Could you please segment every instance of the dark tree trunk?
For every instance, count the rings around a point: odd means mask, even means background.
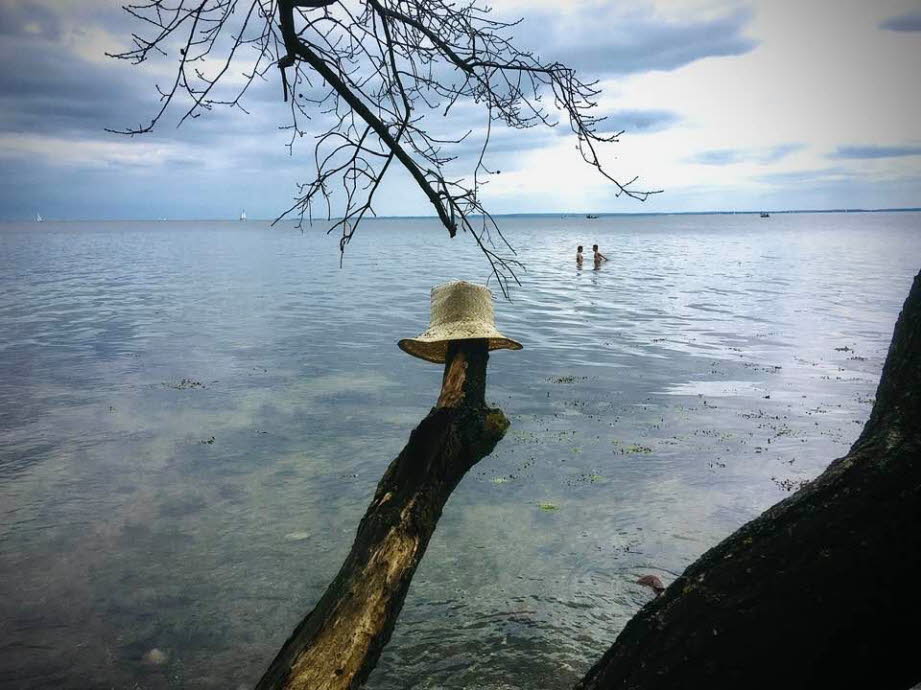
[[[848,455],[835,461],[816,480],[749,523],[697,560],[657,599],[646,605],[626,626],[611,647],[577,687],[583,690],[604,688],[657,689],[819,688],[906,689],[921,680],[921,588],[913,580],[921,574],[921,274],[917,276],[898,320],[869,421]]]
[[[339,572],[313,610],[299,624],[256,687],[262,689],[336,690],[359,687],[373,668],[394,627],[416,567],[423,555],[448,497],[469,468],[491,452],[509,426],[502,411],[485,407],[484,396],[488,353],[486,340],[465,340],[450,344],[439,402],[412,433],[406,447],[389,466],[359,527],[351,550]]]

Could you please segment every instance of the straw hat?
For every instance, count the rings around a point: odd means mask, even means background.
[[[504,349],[520,350],[523,346],[516,341],[506,337],[495,328],[492,296],[488,288],[463,281],[456,281],[433,287],[431,293],[431,315],[429,328],[416,338],[401,339],[397,345],[410,355],[435,363],[445,363],[449,341],[468,339],[489,339],[489,350]]]

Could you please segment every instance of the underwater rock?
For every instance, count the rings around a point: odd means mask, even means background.
[[[168,654],[157,648],[153,648],[144,654],[141,661],[146,664],[158,666],[166,663],[168,659]]]
[[[636,580],[636,583],[648,587],[653,590],[653,591],[657,597],[665,590],[665,588],[660,579],[654,575],[644,575]]]

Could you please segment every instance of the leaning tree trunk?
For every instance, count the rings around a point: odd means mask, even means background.
[[[819,688],[906,689],[921,680],[921,587],[914,581],[921,573],[921,274],[917,275],[898,320],[869,421],[848,455],[835,461],[816,480],[749,523],[697,560],[657,599],[646,605],[626,626],[611,647],[578,685],[581,690],[625,688],[640,690],[695,688]]]
[[[489,454],[505,433],[509,422],[500,410],[486,407],[484,397],[488,353],[486,340],[467,340],[450,343],[441,392],[437,405],[411,434],[408,444],[388,468],[360,525],[352,548],[338,574],[313,610],[302,620],[257,685],[257,689],[340,690],[359,687],[372,670],[393,629],[417,565],[422,558],[447,498],[470,467]]]

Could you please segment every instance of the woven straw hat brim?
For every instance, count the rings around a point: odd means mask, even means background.
[[[430,341],[424,341],[416,339],[403,339],[398,342],[398,346],[407,353],[430,362],[442,364],[446,362],[448,345],[451,340],[461,340],[466,338],[453,338],[448,340]],[[509,338],[488,338],[490,351],[501,349],[519,350],[523,348],[522,344]]]
[[[493,327],[481,321],[463,322],[433,327],[429,329],[416,338],[401,339],[397,344],[401,349],[411,355],[435,363],[442,363],[446,361],[448,345],[450,341],[469,339],[488,339],[490,351],[499,349],[522,350],[522,344],[505,336]]]
[[[488,288],[464,281],[454,281],[433,287],[431,292],[430,323],[429,328],[419,336],[398,341],[398,346],[410,355],[435,363],[443,363],[447,360],[448,342],[469,339],[483,339],[488,341],[489,350],[504,349],[520,350],[524,346],[500,333],[495,326],[492,296]]]

